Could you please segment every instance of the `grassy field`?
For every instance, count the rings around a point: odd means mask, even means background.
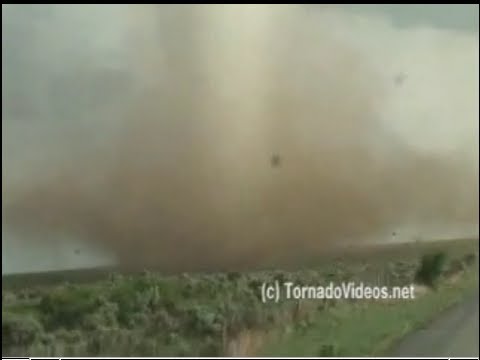
[[[115,269],[101,269],[35,274],[10,275],[2,278],[2,355],[7,356],[197,356],[274,354],[279,355],[368,355],[381,353],[395,339],[428,320],[437,313],[457,301],[479,281],[471,259],[478,254],[478,239],[374,246],[359,249],[352,247],[315,258],[285,264],[281,271],[268,269],[167,275],[154,272],[132,273]],[[260,287],[262,283],[289,280],[297,284],[320,285],[331,282],[360,281],[371,284],[391,286],[411,284],[415,279],[423,255],[430,253],[446,254],[438,288],[413,301],[402,301],[391,304],[377,302],[330,300],[301,301],[282,299],[278,302],[262,303]],[[454,283],[448,281],[453,275],[461,279]]]

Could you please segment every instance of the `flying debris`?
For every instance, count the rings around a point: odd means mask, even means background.
[[[394,82],[396,86],[399,86],[403,84],[407,77],[407,75],[403,73],[400,73],[396,75],[394,79]]]
[[[276,154],[273,154],[270,161],[272,167],[279,167],[281,164],[281,159],[280,155]]]

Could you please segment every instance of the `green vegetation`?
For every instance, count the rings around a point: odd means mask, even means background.
[[[439,278],[443,273],[447,258],[446,254],[443,252],[436,252],[438,253],[423,255],[420,266],[416,274],[415,280],[420,284],[423,284],[431,287],[435,287]]]
[[[297,284],[322,284],[345,281],[361,281],[377,285],[403,285],[412,283],[426,267],[436,276],[426,275],[438,280],[454,274],[470,274],[475,262],[478,243],[473,241],[458,246],[445,243],[443,260],[420,260],[425,251],[409,247],[402,252],[395,249],[356,255],[352,253],[322,259],[320,266],[309,265],[308,269],[294,269],[287,271],[260,271],[164,276],[146,271],[141,274],[117,274],[94,281],[71,284],[49,284],[41,286],[12,286],[2,288],[2,355],[7,356],[183,356],[251,355],[261,351],[264,345],[290,334],[291,339],[301,338],[304,343],[294,340],[281,342],[288,348],[274,346],[287,354],[322,356],[370,354],[378,351],[359,344],[373,344],[380,335],[387,340],[417,325],[412,319],[423,321],[453,301],[448,295],[429,295],[417,301],[372,305],[363,301],[315,300],[307,302],[282,299],[278,302],[262,303],[260,287],[263,282],[291,281]],[[413,321],[397,326],[391,323],[402,316]],[[359,339],[370,333],[371,341],[363,342]],[[438,294],[443,294],[444,285],[440,280]],[[357,345],[345,345],[355,339]],[[312,340],[313,347],[308,346],[308,339]],[[426,316],[417,316],[423,310]]]
[[[364,303],[339,303],[336,307],[317,314],[312,324],[307,330],[299,329],[289,334],[282,334],[266,344],[262,352],[261,356],[282,356],[286,357],[301,356],[342,356],[346,357],[367,356],[379,356],[388,355],[388,350],[393,343],[408,333],[423,326],[444,310],[462,300],[478,283],[478,278],[475,271],[467,271],[458,283],[441,283],[435,292],[429,292],[414,300],[404,300],[393,303],[379,301]]]

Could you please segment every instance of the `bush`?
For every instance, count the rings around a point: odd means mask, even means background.
[[[431,287],[435,287],[437,282],[439,278],[442,274],[446,263],[446,254],[443,252],[439,252],[437,253],[424,255],[421,260],[421,264],[416,274],[415,278],[417,282]]]
[[[12,292],[6,291],[2,291],[2,307],[3,305],[7,305],[16,304],[14,303],[18,300],[17,299],[16,295]]]
[[[337,357],[339,352],[338,345],[334,343],[323,343],[325,344],[321,344],[321,345],[318,352],[318,356],[321,357]]]
[[[41,338],[43,331],[42,324],[32,317],[33,316],[8,313],[2,312],[2,349],[10,347],[26,347],[34,343],[37,339]]]
[[[460,259],[456,259],[452,261],[451,261],[447,269],[446,269],[444,273],[446,276],[450,276],[458,273],[464,270],[465,269],[465,265],[463,261]]]
[[[474,264],[476,259],[476,255],[473,253],[471,253],[464,256],[463,261],[466,266],[470,266]]]
[[[70,329],[80,326],[83,322],[85,317],[96,309],[97,305],[93,291],[81,288],[74,288],[70,289],[66,288],[59,288],[42,298],[39,305],[39,311],[43,314],[46,326],[49,328],[63,328]]]

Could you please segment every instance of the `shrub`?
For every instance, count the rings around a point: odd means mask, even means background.
[[[34,343],[38,339],[40,338],[43,333],[43,329],[41,323],[29,315],[22,315],[2,312],[2,349],[10,347],[26,347]]]
[[[466,266],[470,266],[474,264],[476,259],[476,255],[473,253],[471,253],[464,256],[463,261]]]
[[[424,255],[421,260],[420,266],[416,274],[415,278],[417,282],[431,287],[435,287],[438,279],[442,275],[446,262],[446,254],[443,252],[439,252],[437,253]]]
[[[116,313],[117,319],[120,325],[129,326],[131,322],[132,315],[140,311],[140,305],[137,300],[141,298],[140,292],[136,286],[135,282],[131,280],[128,280],[121,283],[118,283],[110,292],[108,299],[108,301],[116,305]]]
[[[318,356],[321,357],[333,357],[338,356],[339,351],[338,346],[337,344],[333,343],[323,343],[325,344],[321,344],[318,352]]]
[[[221,316],[211,308],[206,306],[195,305],[187,311],[189,319],[188,322],[189,328],[196,334],[212,335],[217,334],[222,330],[221,321]]]
[[[74,288],[70,289],[60,288],[43,297],[40,302],[39,307],[40,312],[44,315],[46,326],[50,328],[66,328],[68,329],[80,326],[83,322],[86,315],[94,311],[97,306],[96,300],[93,291],[80,288]]]
[[[12,292],[6,291],[2,291],[2,307],[3,305],[7,305],[16,304],[14,303],[18,300],[17,299],[16,295]]]
[[[458,273],[464,270],[465,266],[464,262],[460,259],[456,259],[452,261],[451,261],[448,267],[444,272],[446,276],[450,276]]]

